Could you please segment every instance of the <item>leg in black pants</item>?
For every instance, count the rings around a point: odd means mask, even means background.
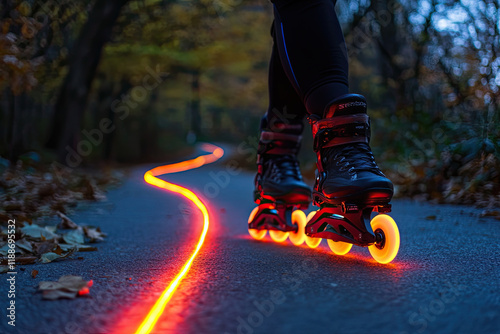
[[[334,0],[273,0],[275,19],[273,26],[274,49],[270,64],[269,81],[270,107],[262,122],[258,154],[258,172],[256,177],[254,199],[259,205],[251,214],[249,221],[249,232],[255,239],[262,239],[268,230],[272,239],[281,243],[289,237],[292,244],[299,245],[305,241],[312,248],[317,247],[323,237],[328,238],[328,243],[333,252],[340,255],[348,253],[353,244],[370,247],[370,252],[378,262],[387,263],[393,260],[399,248],[399,233],[391,219],[381,216],[372,229],[368,227],[371,211],[388,212],[393,192],[393,185],[378,168],[369,145],[370,125],[364,96],[348,93],[348,62],[344,39],[334,8]],[[303,116],[308,113],[312,127],[314,147],[317,156],[317,172],[313,194],[302,180],[297,159],[297,154],[300,144]],[[302,210],[309,205],[312,196],[313,203],[321,209],[310,215],[308,221]]]
[[[275,19],[272,29],[272,34],[274,43],[269,72],[269,108],[261,123],[261,134],[258,153],[258,172],[255,182],[256,189],[255,196],[256,200],[264,195],[272,197],[276,200],[295,203],[310,201],[310,190],[303,181],[296,157],[299,149],[303,127],[303,118],[307,113],[322,116],[325,108],[339,96],[347,94],[347,63],[344,38],[337,18],[332,0],[273,0]]]
[[[274,40],[278,54],[289,82],[293,87],[311,117],[318,171],[314,193],[314,197],[319,199],[318,204],[328,203],[336,205],[345,201],[386,203],[391,199],[393,192],[392,184],[379,169],[369,146],[370,132],[370,123],[367,114],[366,101],[362,95],[348,94],[348,61],[344,38],[335,10],[335,2],[331,0],[272,0],[274,7]]]
[[[299,134],[302,130],[303,118],[306,116],[307,112],[302,100],[288,78],[279,55],[276,39],[275,27],[273,22],[271,33],[274,42],[269,67],[268,87],[269,91],[269,107],[267,112],[263,119],[262,129],[266,128],[279,132],[279,128],[281,123],[293,125],[293,128],[299,128]]]
[[[281,76],[275,79],[278,83],[270,86],[270,95],[272,100],[276,85],[288,86],[291,84],[308,112],[322,117],[325,109],[330,103],[338,97],[348,93],[348,63],[344,37],[334,8],[335,2],[331,0],[273,0],[275,21],[274,22],[274,44],[289,83],[285,82]],[[288,104],[295,103],[295,96]],[[273,72],[271,67],[270,75],[272,78]]]

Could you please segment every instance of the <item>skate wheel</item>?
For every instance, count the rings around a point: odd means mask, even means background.
[[[269,230],[269,234],[272,240],[279,243],[284,242],[287,238],[289,234],[289,232],[286,232],[274,230]]]
[[[329,247],[334,254],[339,255],[344,255],[348,253],[351,249],[353,245],[349,243],[338,241],[337,242],[332,240],[327,239],[327,240]]]
[[[267,231],[266,230],[248,229],[249,233],[254,239],[258,240],[262,240],[265,236]],[[255,207],[252,211],[248,219],[248,224],[250,224],[255,217],[256,213],[257,215],[258,207]]]
[[[306,243],[309,247],[314,249],[314,248],[318,247],[321,242],[322,239],[320,238],[313,238],[306,235],[304,235],[305,237],[305,241]],[[316,213],[318,211],[313,211],[309,213],[307,217],[307,222],[309,222],[313,217]]]
[[[300,246],[305,240],[305,228],[307,221],[307,220],[306,216],[302,210],[296,210],[292,212],[292,224],[297,224],[298,228],[297,232],[289,232],[289,238],[292,243],[297,246]]]
[[[396,256],[398,252],[400,244],[400,237],[399,230],[394,220],[389,216],[384,214],[380,214],[371,219],[371,226],[374,232],[377,233],[377,231],[382,232],[385,238],[382,245],[376,244],[369,246],[369,251],[374,259],[378,262],[383,264],[390,263]]]

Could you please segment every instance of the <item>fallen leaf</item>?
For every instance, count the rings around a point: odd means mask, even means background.
[[[57,229],[57,226],[45,226],[45,230],[46,229],[51,232],[56,233]]]
[[[61,222],[59,225],[60,228],[75,229],[79,228],[79,226],[73,221],[61,212],[57,212],[57,215],[61,218]]]
[[[38,260],[36,256],[16,256],[16,263],[19,264],[32,264],[36,262]]]
[[[60,255],[54,252],[50,252],[42,254],[40,261],[43,263],[48,263],[65,258],[66,258],[72,254],[74,253],[75,249],[73,249],[64,254],[65,255]]]
[[[49,300],[54,300],[64,298],[70,299],[74,299],[76,297],[77,293],[69,291],[61,290],[57,289],[55,290],[47,290],[43,291],[43,298]]]
[[[61,258],[62,256],[57,254],[53,252],[43,253],[40,259],[42,263],[48,263],[52,262],[57,259]]]
[[[58,244],[51,242],[34,242],[33,244],[36,252],[37,254],[41,254],[53,251],[55,247]]]
[[[34,239],[49,240],[54,240],[58,238],[59,236],[51,231],[45,228],[39,226],[35,224],[31,224],[33,225],[26,225],[25,227],[21,228],[21,232],[26,236]]]
[[[63,239],[66,243],[71,244],[83,244],[84,242],[84,235],[82,231],[78,229],[77,230],[73,230],[63,235]]]
[[[61,245],[56,245],[55,249],[52,251],[58,255],[62,255],[63,251],[63,249],[59,246]]]
[[[38,274],[39,273],[38,270],[32,270],[31,273],[32,278],[36,278],[36,277]]]
[[[68,251],[72,249],[76,249],[76,251],[97,251],[97,247],[92,246],[84,244],[75,245],[73,244],[59,244],[59,247],[64,251]]]
[[[16,256],[15,264],[30,264],[34,263],[39,259],[35,256]],[[7,265],[8,263],[8,258],[6,257],[1,257],[0,260],[0,265]]]
[[[0,255],[5,256],[9,255],[8,254],[9,246],[7,243],[5,244],[1,247],[0,248]]]
[[[43,281],[39,283],[39,290],[49,290],[60,289],[63,287],[59,282],[47,281]]]
[[[63,276],[59,279],[59,283],[65,288],[70,291],[74,291],[77,292],[81,290],[83,288],[92,286],[93,282],[91,281],[85,281],[81,276],[65,275],[67,276]]]
[[[16,246],[28,252],[33,253],[33,249],[32,244],[28,241],[25,239],[23,238],[17,241],[16,242]]]
[[[67,298],[72,299],[79,295],[84,295],[89,293],[89,289],[93,284],[93,280],[87,281],[83,280],[82,276],[78,276],[66,275],[68,276],[63,276],[56,282],[40,282],[38,290],[43,293],[43,298],[53,300],[61,298]]]
[[[62,243],[58,245],[58,251],[62,253],[63,251],[65,252],[69,251],[78,247],[78,246],[74,244],[70,244]],[[58,253],[59,255],[61,254],[59,253]],[[55,252],[57,253],[56,250]]]
[[[23,246],[27,246],[22,242],[21,241],[19,245],[18,243],[20,242],[16,241],[14,245],[15,245],[15,254],[23,254]],[[1,247],[0,248],[0,255],[6,256],[8,255],[8,251],[10,248],[8,242]],[[25,239],[20,239],[23,240]],[[11,245],[13,245],[12,243]]]
[[[85,234],[90,240],[90,242],[94,242],[103,241],[106,234],[101,232],[100,228],[95,228],[87,226],[84,226],[83,229]]]
[[[92,246],[88,245],[77,245],[77,251],[81,252],[96,251],[98,250],[97,247]]]

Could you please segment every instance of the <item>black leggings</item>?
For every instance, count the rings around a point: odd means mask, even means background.
[[[322,116],[325,109],[331,101],[340,96],[348,93],[348,61],[344,38],[334,7],[336,0],[272,0],[274,7],[274,14],[275,18],[271,32],[274,43],[270,62],[269,77],[269,89],[270,103],[267,120],[287,122],[295,124],[302,123],[303,118],[307,113]]]

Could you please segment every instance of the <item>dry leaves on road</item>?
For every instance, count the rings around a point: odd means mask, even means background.
[[[15,166],[4,170],[0,165],[0,224],[9,219],[16,219],[16,221],[26,221],[31,222],[38,218],[51,216],[59,212],[67,213],[82,202],[105,200],[105,192],[106,188],[119,185],[124,177],[124,172],[108,169],[91,171],[56,167],[55,165],[47,166],[35,161],[41,158],[33,160],[29,159],[23,161],[19,160]]]
[[[68,275],[60,277],[57,282],[49,281],[44,281],[39,283],[38,291],[42,292],[44,300],[45,299],[53,300],[63,298],[73,299],[79,295],[84,295],[89,293],[89,289],[93,284],[92,280],[88,281],[84,280],[81,276],[76,276]]]
[[[16,260],[16,264],[48,263],[65,259],[77,251],[97,251],[96,247],[86,244],[102,241],[106,235],[98,228],[87,226],[81,226],[77,224],[61,212],[57,212],[62,221],[56,226],[40,226],[34,223],[30,224],[26,222],[20,226],[16,232],[16,241],[15,246]],[[9,247],[7,240],[6,230],[1,230],[0,241],[0,265],[6,265]],[[0,269],[0,274],[4,271]]]

